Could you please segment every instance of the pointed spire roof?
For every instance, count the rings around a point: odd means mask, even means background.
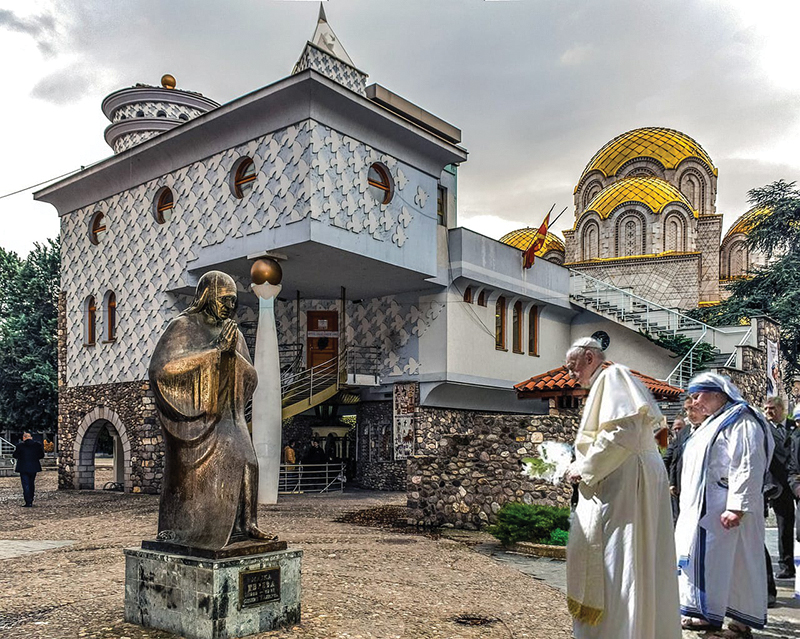
[[[327,21],[322,2],[321,1],[317,25],[313,35],[310,41],[322,50],[326,52],[351,66],[355,67],[354,63],[347,53]]]

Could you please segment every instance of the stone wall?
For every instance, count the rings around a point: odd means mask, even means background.
[[[556,488],[548,483],[528,478],[522,474],[522,457],[537,456],[537,444],[547,440],[572,443],[579,424],[580,409],[556,411],[551,401],[550,415],[534,415],[482,414],[469,411],[422,408],[418,412],[417,453],[408,460],[408,503],[410,523],[422,526],[442,526],[475,529],[495,522],[497,513],[506,502],[515,501],[567,506],[572,490],[566,486]]]
[[[746,400],[755,406],[762,406],[766,397],[767,383],[767,340],[775,341],[780,343],[780,327],[778,323],[765,316],[756,316],[751,319],[756,335],[756,346],[737,346],[741,351],[741,370],[730,368],[724,368],[719,372],[730,377],[731,381],[736,385]],[[782,384],[780,390],[781,395],[785,397],[785,389]]]
[[[669,307],[696,308],[699,300],[700,292],[700,265],[701,259],[699,254],[665,256],[654,258],[635,258],[575,264],[569,266],[592,277],[607,282],[621,288],[631,288],[634,293],[650,301]]]
[[[701,216],[697,223],[697,250],[702,253],[702,260],[700,272],[700,294],[699,301],[716,301],[720,299],[720,252],[722,215],[717,215]]]
[[[358,405],[357,418],[357,444],[356,483],[362,488],[374,490],[405,490],[407,481],[407,460],[395,460],[393,441],[393,408],[391,400],[379,402],[363,402]]]
[[[116,416],[117,428],[125,431],[118,434],[130,444],[130,491],[136,493],[159,493],[163,476],[164,447],[161,427],[156,413],[152,391],[148,381],[131,382],[77,387],[60,386],[59,394],[59,488],[76,488],[76,467],[75,451],[76,437],[85,430],[84,419],[99,406]]]

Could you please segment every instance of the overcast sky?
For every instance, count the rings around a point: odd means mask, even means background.
[[[586,163],[604,143],[621,133],[644,125],[679,129],[699,141],[719,169],[717,205],[726,229],[747,208],[746,191],[781,178],[791,181],[800,178],[800,49],[797,45],[800,3],[793,0],[676,0],[655,3],[638,0],[330,0],[324,4],[329,23],[355,63],[370,78],[460,128],[470,156],[459,172],[459,224],[496,238],[517,227],[538,225],[550,206],[569,207],[555,229],[573,226],[572,191]],[[315,27],[319,3],[301,0],[161,0],[0,0],[0,66],[2,141],[0,196],[111,156],[102,134],[108,124],[99,107],[110,92],[139,82],[158,85],[162,73],[173,73],[180,88],[200,92],[221,104],[288,75]],[[33,201],[30,191],[0,200],[0,245],[25,255],[35,242],[58,234],[58,220],[54,207]]]

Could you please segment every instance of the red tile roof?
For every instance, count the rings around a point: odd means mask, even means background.
[[[588,389],[581,388],[576,380],[570,378],[565,365],[519,383],[514,386],[519,398],[540,398],[567,395],[582,396],[588,394]],[[683,393],[683,389],[673,386],[637,371],[633,370],[631,372],[640,379],[651,392],[657,400],[676,399]],[[604,362],[603,366],[607,368],[612,362]]]

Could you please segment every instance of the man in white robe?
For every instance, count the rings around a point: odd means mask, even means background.
[[[765,523],[763,491],[766,473],[774,446],[769,426],[763,418],[747,404],[731,381],[713,373],[702,373],[690,382],[688,391],[698,409],[709,416],[688,440],[684,451],[681,484],[680,513],[675,532],[679,571],[680,600],[685,628],[721,628],[725,617],[733,620],[719,636],[734,637],[751,637],[751,628],[761,628],[766,624],[767,606],[767,589],[764,552]]]
[[[673,523],[666,470],[653,435],[664,419],[648,390],[626,367],[613,364],[603,370],[604,355],[597,340],[582,338],[567,352],[567,369],[585,387],[591,386],[575,443],[576,460],[567,472],[573,482],[579,481],[579,499],[571,522],[567,553],[567,594],[576,639],[679,639],[681,635],[673,535]]]

